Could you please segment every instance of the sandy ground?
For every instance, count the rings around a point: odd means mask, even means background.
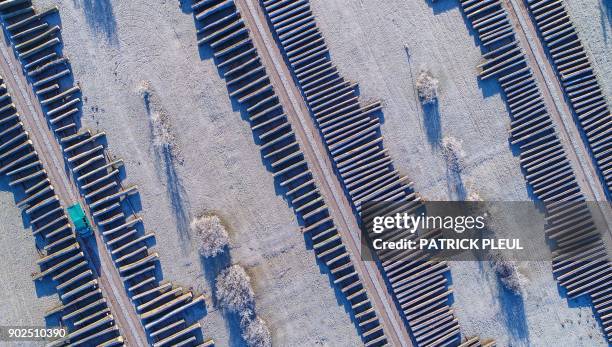
[[[46,286],[37,286],[30,276],[31,273],[38,270],[35,262],[39,257],[35,247],[35,241],[30,229],[25,228],[21,215],[21,211],[16,207],[14,195],[9,191],[8,180],[4,177],[0,181],[0,263],[1,267],[0,276],[0,326],[46,326],[44,311],[52,307],[59,301],[55,292],[48,290]],[[23,346],[44,345],[44,343],[13,343],[0,342],[1,346]]]
[[[55,4],[60,6],[65,56],[70,57],[75,79],[79,81],[85,97],[82,124],[93,129],[106,131],[111,153],[126,160],[127,184],[138,184],[145,227],[155,232],[164,278],[211,295],[211,282],[221,265],[201,260],[187,226],[191,218],[206,211],[215,211],[227,222],[232,240],[229,262],[238,262],[246,267],[254,282],[258,314],[268,322],[276,346],[317,345],[351,346],[360,342],[356,330],[334,292],[326,274],[322,273],[312,252],[306,249],[305,243],[287,203],[276,194],[272,176],[262,164],[260,152],[254,142],[248,123],[241,119],[241,114],[230,102],[226,88],[211,59],[199,57],[193,17],[182,12],[177,1],[148,2],[144,1],[44,1],[33,2],[40,8]],[[220,346],[241,344],[234,319],[227,319],[209,299],[208,312],[202,322],[205,337],[213,337]]]
[[[600,79],[600,84],[606,92],[608,97],[608,104],[612,99],[612,0],[565,0],[566,5],[569,9],[571,18],[579,31],[580,37],[590,54],[595,66]]]
[[[508,114],[495,83],[477,81],[475,67],[481,60],[481,54],[454,0],[437,1],[433,6],[427,1],[399,1],[335,0],[331,1],[312,1],[315,14],[332,53],[333,59],[345,77],[359,82],[363,100],[375,98],[382,99],[385,105],[383,135],[397,166],[415,182],[416,189],[428,200],[462,198],[476,192],[484,200],[516,201],[529,199],[517,157],[513,155],[507,139]],[[522,299],[503,290],[489,264],[457,262],[451,264],[455,306],[460,323],[466,336],[476,334],[497,339],[500,346],[548,346],[552,345],[583,346],[605,345],[590,308],[583,302],[568,302],[559,293],[548,263],[522,264],[521,269],[527,280]],[[416,100],[413,81],[421,69],[429,69],[440,81],[440,102],[423,110]],[[440,139],[451,136],[462,142],[464,169],[460,175],[450,174],[439,147]],[[409,58],[404,47],[408,48]]]

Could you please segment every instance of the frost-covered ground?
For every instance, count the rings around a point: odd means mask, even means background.
[[[219,265],[201,261],[188,229],[189,218],[207,211],[215,211],[227,223],[232,241],[231,262],[242,263],[252,277],[258,314],[268,322],[275,344],[286,346],[319,344],[348,346],[360,343],[355,327],[338,300],[326,274],[322,273],[312,251],[306,249],[304,239],[286,202],[276,194],[272,176],[265,168],[249,127],[230,102],[226,88],[211,59],[199,57],[193,17],[180,9],[178,1],[72,1],[34,0],[39,9],[56,3],[60,8],[64,53],[70,58],[75,78],[80,84],[85,98],[82,124],[93,129],[106,131],[111,153],[126,160],[127,184],[138,184],[140,193],[141,212],[146,228],[155,232],[164,278],[211,294],[211,283]],[[236,345],[240,342],[235,321],[225,319],[209,300],[207,314],[203,320],[204,337],[214,337],[219,346]]]
[[[312,1],[315,14],[332,53],[333,59],[346,78],[358,81],[363,99],[380,98],[385,104],[383,135],[397,166],[415,182],[415,187],[427,200],[464,198],[475,192],[483,200],[516,201],[529,199],[517,157],[513,155],[507,140],[508,114],[495,83],[477,80],[476,66],[481,60],[481,53],[454,0],[425,1],[388,0],[384,1],[352,0]],[[559,293],[548,263],[522,263],[520,268],[526,282],[522,299],[504,291],[490,266],[486,264],[456,262],[451,264],[456,312],[465,334],[495,338],[501,346],[596,346],[605,344],[590,308],[583,302],[568,303]],[[439,103],[422,109],[416,98],[413,82],[421,69],[429,70],[440,80]],[[452,137],[461,143],[464,168],[459,176],[450,172],[440,147],[442,139]]]

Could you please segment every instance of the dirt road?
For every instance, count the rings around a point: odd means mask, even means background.
[[[64,163],[63,152],[50,130],[39,103],[35,96],[22,71],[20,62],[16,59],[10,46],[4,41],[0,46],[1,55],[0,62],[0,70],[24,127],[29,135],[52,184],[64,207],[68,206],[75,202],[80,202],[90,216],[91,214],[79,193],[78,189]],[[125,339],[128,346],[148,346],[146,333],[138,316],[125,291],[124,286],[112,259],[98,230],[94,230],[100,265],[98,276],[99,286],[108,302],[112,314],[121,334]],[[91,264],[93,256],[83,249]]]

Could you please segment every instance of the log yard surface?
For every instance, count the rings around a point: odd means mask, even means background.
[[[612,1],[603,0],[0,0],[0,270],[0,346],[539,346],[608,346],[612,344],[612,114]],[[383,215],[425,216],[437,202],[478,206],[469,210],[476,215],[487,205],[483,236],[500,247],[477,259],[437,257],[421,249],[369,249],[367,241],[376,236],[382,244],[434,244],[445,235],[444,226],[410,228],[391,218],[385,226]],[[538,224],[529,226],[529,254],[503,246],[520,244],[512,228],[528,219],[507,223],[513,204],[532,207]]]

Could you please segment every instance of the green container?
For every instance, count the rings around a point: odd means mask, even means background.
[[[76,231],[78,235],[83,236],[88,236],[92,234],[92,229],[83,209],[79,203],[76,203],[67,208],[69,217],[74,226]]]

